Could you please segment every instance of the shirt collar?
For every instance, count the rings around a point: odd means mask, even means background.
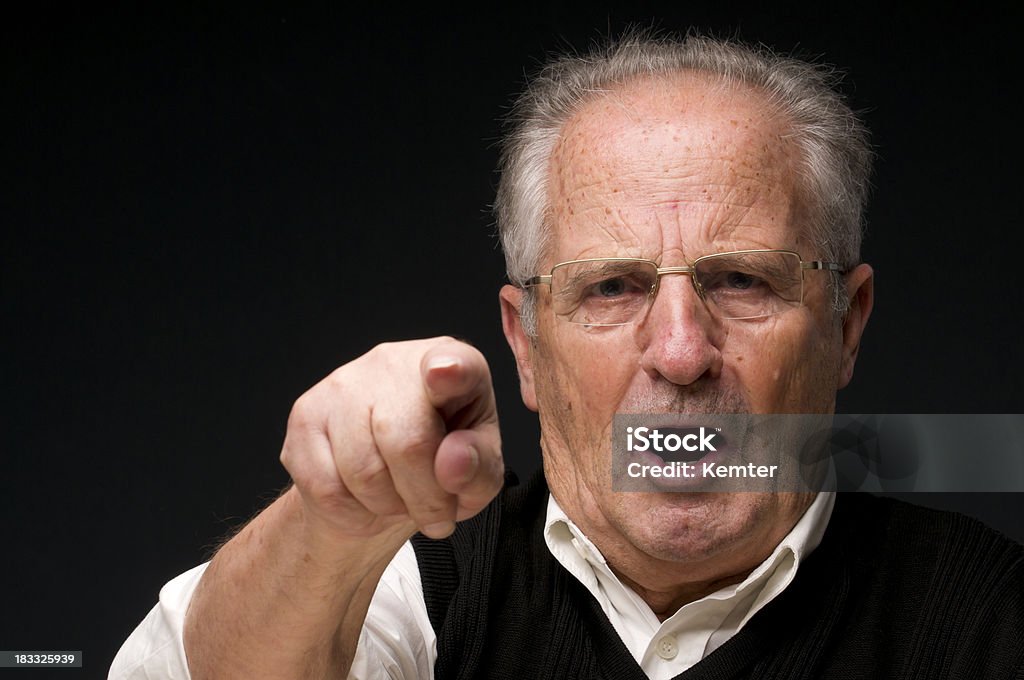
[[[720,599],[745,595],[753,588],[765,588],[764,597],[756,597],[762,606],[772,599],[792,581],[800,564],[820,544],[832,512],[835,500],[835,492],[820,492],[791,530],[780,542],[769,556],[749,574],[743,582],[726,587],[706,597]],[[595,568],[610,572],[606,559],[597,547],[565,513],[553,496],[549,493],[544,533],[545,541],[549,550],[559,563],[589,588],[596,587]]]

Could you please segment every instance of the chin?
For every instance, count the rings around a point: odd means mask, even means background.
[[[736,551],[762,550],[761,546],[750,544],[759,542],[777,526],[789,520],[770,494],[738,493],[663,493],[659,494],[629,494],[636,499],[629,499],[619,507],[618,528],[638,549],[655,558],[673,562],[699,562]],[[780,537],[789,531],[793,523],[788,523]]]

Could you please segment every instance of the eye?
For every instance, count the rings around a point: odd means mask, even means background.
[[[771,288],[770,284],[762,277],[755,274],[739,270],[726,270],[703,276],[701,283],[705,290],[726,293],[751,293],[755,291],[766,292]]]
[[[595,302],[612,302],[646,296],[650,288],[650,284],[641,276],[632,274],[630,275],[607,276],[588,285],[584,288],[579,299]]]
[[[727,286],[731,289],[742,290],[747,290],[757,283],[756,277],[746,273],[738,271],[728,272],[725,278]]]
[[[614,297],[619,296],[627,292],[628,285],[625,279],[620,277],[603,280],[594,286],[594,290],[600,297]]]
[[[707,301],[726,319],[754,319],[769,316],[799,304],[801,297],[801,280],[798,256],[787,251],[751,251],[714,255],[698,260],[696,276]]]
[[[553,270],[552,291],[556,313],[567,316],[572,323],[597,326],[620,325],[631,320],[644,305],[657,280],[657,269],[653,262],[638,260],[609,258],[570,262]]]

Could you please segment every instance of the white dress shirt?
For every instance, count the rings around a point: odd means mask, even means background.
[[[545,526],[545,541],[554,558],[587,588],[596,599],[625,645],[651,680],[669,679],[694,665],[742,629],[752,616],[777,596],[792,582],[802,561],[819,545],[834,506],[834,493],[821,493],[770,556],[742,581],[687,604],[662,623],[641,598],[615,576],[598,549],[568,518],[553,497],[549,496]],[[368,610],[349,678],[383,680],[433,678],[433,667],[437,656],[436,637],[428,617],[414,549],[408,541],[385,570]],[[203,564],[171,580],[160,591],[159,601],[122,646],[110,669],[109,680],[189,679],[182,633],[185,613],[194,590],[207,566]]]

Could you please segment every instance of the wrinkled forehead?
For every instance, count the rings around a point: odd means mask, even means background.
[[[749,87],[715,80],[703,75],[683,73],[664,77],[649,77],[596,94],[566,123],[549,165],[549,228],[553,229],[550,253],[554,258],[613,255],[659,257],[663,251],[676,248],[693,257],[715,250],[744,247],[797,247],[799,239],[796,197],[798,151],[789,137],[789,127],[763,94]]]

